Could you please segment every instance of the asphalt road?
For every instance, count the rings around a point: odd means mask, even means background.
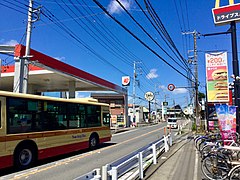
[[[128,131],[122,133],[114,134],[111,141],[105,144],[100,148],[94,151],[82,151],[77,153],[77,154],[65,156],[64,159],[62,159],[38,166],[24,171],[12,173],[1,177],[1,178],[6,179],[37,179],[60,180],[71,180],[86,173],[87,173],[96,168],[100,168],[104,165],[110,163],[135,151],[147,145],[156,140],[160,139],[163,135],[164,131],[163,128],[167,124],[163,123],[157,125],[149,126],[138,128]]]

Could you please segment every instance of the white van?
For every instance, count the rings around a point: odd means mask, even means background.
[[[169,119],[168,117],[167,124],[167,128],[171,128],[169,127],[177,129],[178,127],[177,118],[170,117]]]

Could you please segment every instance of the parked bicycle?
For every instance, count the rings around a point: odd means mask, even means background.
[[[240,150],[239,137],[238,133],[235,133],[228,136],[232,138],[231,139],[225,140],[221,140],[221,136],[219,133],[211,134],[200,136],[195,137],[195,145],[197,149],[201,155],[202,160],[201,163],[201,169],[205,177],[211,180],[219,180],[228,179],[226,178],[233,180],[240,179]]]

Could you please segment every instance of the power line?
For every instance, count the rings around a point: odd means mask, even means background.
[[[163,34],[172,47],[174,48],[178,55],[179,55],[180,59],[178,58],[187,69],[189,70],[188,66],[185,59],[183,57],[178,50],[176,46],[170,36],[163,24],[161,20],[154,9],[150,2],[148,0],[144,0],[146,7],[150,15],[154,21],[160,29]]]
[[[49,11],[47,12],[51,15],[50,17],[47,15],[43,13],[43,15],[47,18],[52,22],[57,25],[60,29],[66,33],[73,39],[78,43],[80,44],[92,53],[101,60],[101,61],[106,63],[118,71],[122,74],[126,75],[126,74],[104,58],[99,54],[92,48],[89,46],[83,41],[70,29],[65,25],[55,16]]]
[[[1,5],[12,10],[14,10],[22,14],[27,15],[27,13],[21,10],[23,10],[21,7],[19,10],[18,6],[14,7],[12,7],[8,5],[4,4],[0,2],[0,6]],[[11,3],[11,5],[15,5],[13,4]]]
[[[189,78],[177,69],[172,65],[169,63],[151,48],[139,38],[127,28],[120,22],[109,13],[97,0],[93,0],[106,14],[110,17],[125,30],[130,34],[137,40],[145,47],[149,50],[160,59],[173,69],[181,75],[187,79],[189,79]]]
[[[124,9],[124,10],[130,17],[143,31],[143,32],[147,34],[147,35],[159,48],[171,59],[178,65],[183,69],[186,71],[187,71],[184,67],[180,65],[177,61],[168,54],[167,51],[162,48],[156,40],[152,38],[152,36],[142,27],[143,26],[139,24],[141,23],[138,23],[135,19],[128,11],[121,3],[119,0],[115,0],[118,2],[122,9]]]

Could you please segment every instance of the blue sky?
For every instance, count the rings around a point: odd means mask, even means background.
[[[121,77],[127,75],[133,78],[133,61],[137,62],[137,78],[139,85],[136,89],[136,96],[142,98],[147,91],[158,92],[157,101],[159,104],[166,96],[170,106],[174,102],[183,106],[190,102],[189,93],[190,89],[182,88],[189,86],[186,78],[174,70],[161,59],[163,59],[173,67],[186,76],[186,71],[173,61],[174,60],[181,65],[180,60],[175,57],[173,52],[168,47],[157,31],[149,22],[144,14],[134,0],[119,0],[128,12],[135,18],[135,22],[130,17],[119,5],[116,0],[97,0],[107,11],[150,48],[159,55],[157,56],[144,46],[125,30],[108,16],[91,0],[34,0],[34,8],[42,5],[42,13],[39,21],[35,22],[32,34],[31,48],[58,59],[64,62],[121,86]],[[192,35],[183,35],[181,32],[197,30],[200,34],[228,31],[230,25],[218,26],[214,25],[212,14],[212,8],[214,8],[215,0],[193,1],[195,0],[174,0],[162,1],[150,0],[151,4],[181,55],[188,60],[188,50],[193,50],[193,39]],[[8,0],[4,1],[0,1],[1,14],[0,21],[0,44],[9,44],[13,45],[17,43],[25,44],[25,35],[27,15],[27,0]],[[205,94],[205,60],[204,55],[205,51],[224,50],[228,51],[229,70],[229,74],[232,75],[231,54],[231,39],[230,35],[220,35],[222,36],[206,37],[201,36],[197,39],[199,79],[200,83],[199,90]],[[13,58],[2,55],[0,55],[4,65],[13,64]],[[132,100],[133,84],[131,80],[131,85],[128,89],[129,95],[129,104]],[[149,17],[150,17],[143,0],[138,0],[138,2]],[[167,90],[167,84],[173,84],[178,88],[172,92]],[[136,103],[147,105],[146,101],[137,98]],[[228,5],[228,0],[222,1],[220,5]],[[136,22],[140,23],[145,32],[137,25]],[[147,37],[146,32],[150,35],[151,38]],[[85,94],[81,93],[79,94],[85,96]],[[71,37],[68,33],[72,33]],[[194,55],[190,52],[190,56]]]

